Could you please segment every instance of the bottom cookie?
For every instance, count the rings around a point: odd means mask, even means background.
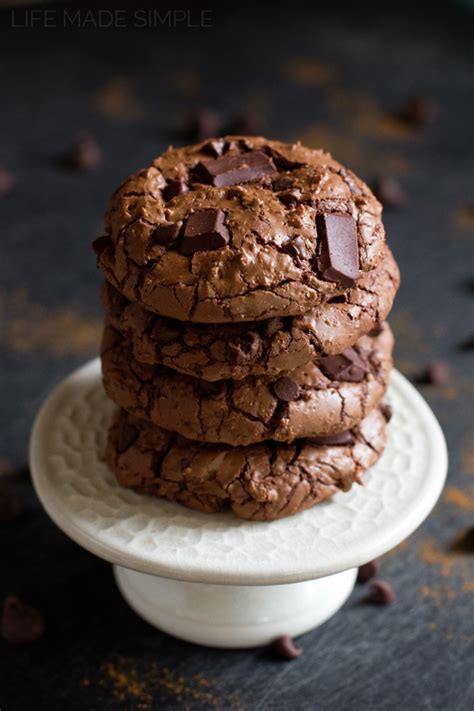
[[[105,460],[121,485],[133,488],[138,492],[155,495],[203,512],[210,513],[232,510],[239,517],[251,520],[272,520],[286,517],[308,508],[341,491],[348,491],[354,482],[361,483],[362,474],[378,460],[386,444],[387,426],[386,410],[382,407],[374,410],[355,428],[347,432],[322,438],[295,440],[291,445],[269,441],[247,446],[232,447],[227,445],[208,444],[192,441],[136,418],[122,410],[118,412],[110,429],[105,454]]]

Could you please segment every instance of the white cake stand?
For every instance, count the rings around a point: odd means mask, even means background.
[[[36,418],[30,444],[30,463],[34,485],[44,508],[55,523],[78,544],[113,564],[117,583],[125,599],[138,614],[160,629],[185,640],[217,647],[247,647],[265,644],[280,634],[299,635],[324,622],[338,610],[352,591],[358,566],[390,550],[414,531],[426,518],[440,495],[447,471],[447,455],[444,437],[432,411],[408,381],[394,370],[388,397],[394,408],[387,449],[379,462],[364,476],[365,483],[293,517],[273,522],[245,522],[230,514],[204,514],[120,487],[102,460],[106,433],[115,406],[106,397],[101,383],[100,364],[97,358],[76,371],[53,391]]]

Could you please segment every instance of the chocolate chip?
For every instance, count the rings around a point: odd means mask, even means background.
[[[277,398],[285,402],[288,402],[296,400],[299,397],[300,389],[299,385],[289,377],[283,376],[273,383],[273,391]]]
[[[327,356],[320,359],[318,364],[323,373],[328,377],[333,380],[352,382],[359,382],[363,380],[368,370],[367,365],[354,348],[347,348],[340,355]]]
[[[194,170],[195,175],[199,180],[217,187],[231,186],[255,180],[272,173],[276,170],[273,162],[266,154],[261,151],[253,151],[237,155],[229,155],[209,161],[204,161],[197,164]]]
[[[155,323],[150,334],[153,341],[163,344],[179,339],[181,337],[183,330],[183,325],[179,322],[172,319],[161,317]]]
[[[445,384],[450,380],[451,374],[449,366],[445,361],[436,361],[427,365],[421,379],[425,384],[440,385]]]
[[[116,439],[116,448],[118,453],[121,454],[125,452],[135,441],[139,434],[138,428],[127,421],[120,421],[117,432]]]
[[[464,340],[460,345],[461,350],[467,351],[472,350],[474,349],[474,334]]]
[[[350,216],[335,214],[317,215],[318,243],[317,267],[321,277],[326,280],[339,283],[345,288],[352,287],[359,272],[359,262],[356,221]]]
[[[402,120],[417,127],[425,126],[434,122],[439,112],[439,108],[436,102],[428,96],[419,95],[409,98],[401,108],[398,115]]]
[[[347,299],[346,295],[342,294],[344,295],[340,295],[332,297],[326,302],[329,304],[335,304],[346,303]]]
[[[217,399],[222,399],[225,395],[227,391],[226,385],[226,381],[216,381],[212,382],[206,381],[200,381],[199,386],[201,393],[210,397]]]
[[[395,601],[396,597],[394,590],[388,582],[381,580],[376,580],[370,583],[367,597],[367,601],[374,604],[384,605],[393,603]]]
[[[210,209],[206,209],[191,214],[188,218],[186,224],[181,245],[181,250],[183,254],[190,255],[197,251],[218,249],[223,247],[230,242],[230,234],[228,229],[225,224],[225,214],[222,210]]]
[[[382,204],[386,207],[400,207],[406,200],[406,194],[398,180],[391,176],[382,176],[375,180],[372,187],[375,195]]]
[[[188,128],[187,132],[191,139],[199,142],[205,139],[220,134],[222,123],[220,115],[213,111],[206,109],[197,109],[189,116],[188,123]]]
[[[86,134],[81,136],[71,151],[68,162],[69,166],[78,170],[89,171],[98,168],[102,161],[102,155],[98,145],[92,136]]]
[[[240,365],[251,363],[257,360],[261,352],[261,340],[259,335],[254,331],[248,331],[237,336],[231,337],[227,343],[227,348],[229,359],[234,363]]]
[[[294,183],[294,179],[288,175],[283,175],[278,177],[272,182],[272,186],[275,191],[280,191],[285,190],[292,187]]]
[[[99,237],[94,240],[92,244],[92,248],[98,257],[109,247],[111,243],[111,239],[109,235],[105,235]]]
[[[156,227],[152,234],[152,238],[155,244],[162,246],[166,246],[172,243],[177,237],[180,231],[181,223],[172,223],[168,224],[162,224]]]
[[[8,171],[4,169],[0,168],[0,197],[7,195],[12,189],[15,182],[14,176]]]
[[[385,419],[388,424],[392,418],[393,414],[393,410],[390,404],[386,403],[381,403],[380,406],[380,410]]]
[[[359,567],[358,572],[357,581],[361,583],[365,583],[378,575],[380,566],[379,561],[375,559],[364,564]]]
[[[167,182],[167,186],[163,189],[162,194],[165,201],[170,201],[174,197],[180,194],[182,194],[188,191],[188,188],[184,180],[171,180]]]
[[[41,614],[35,609],[22,603],[16,596],[8,596],[4,603],[0,628],[1,637],[12,644],[25,645],[30,644],[36,641],[43,635],[45,626]]]
[[[461,553],[474,553],[474,525],[464,531],[458,538],[451,547],[453,551]]]
[[[290,660],[301,656],[302,652],[301,646],[297,645],[289,635],[282,635],[274,640],[271,646],[274,653],[280,658]]]
[[[262,117],[257,111],[250,109],[245,109],[235,117],[227,131],[232,134],[257,135],[261,133],[264,127],[264,122]]]
[[[0,523],[5,523],[13,521],[19,514],[20,508],[18,499],[10,483],[5,479],[0,479]]]
[[[274,336],[278,332],[284,328],[284,323],[283,319],[279,318],[272,318],[262,322],[262,335],[266,338],[270,338]]]
[[[306,438],[307,443],[320,446],[350,446],[354,444],[355,440],[354,434],[350,430],[343,432],[329,435]]]

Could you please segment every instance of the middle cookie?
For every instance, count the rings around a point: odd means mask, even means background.
[[[297,438],[320,436],[343,432],[357,425],[380,401],[387,387],[392,360],[393,334],[385,322],[377,335],[361,337],[353,348],[348,348],[339,355],[327,356],[299,367],[284,376],[258,378],[251,376],[239,381],[223,380],[211,383],[178,373],[166,367],[141,363],[133,357],[132,346],[112,327],[105,327],[102,348],[102,365],[105,389],[110,398],[131,414],[192,439],[234,445],[245,445],[270,439],[289,442]]]
[[[143,363],[160,364],[186,374],[209,381],[223,380],[229,378],[240,380],[250,375],[274,376],[305,364],[321,355],[334,355],[351,346],[363,335],[370,332],[385,320],[391,309],[399,283],[399,270],[389,248],[385,247],[383,259],[376,268],[364,275],[356,286],[334,300],[315,308],[305,316],[268,319],[263,321],[222,324],[202,324],[179,321],[160,316],[144,309],[140,304],[129,301],[106,281],[102,288],[102,297],[107,323],[121,333],[132,344],[134,357]]]

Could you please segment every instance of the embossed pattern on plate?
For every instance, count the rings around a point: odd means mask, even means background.
[[[240,520],[232,514],[204,514],[120,487],[101,458],[114,406],[107,398],[102,387],[99,359],[95,359],[75,372],[55,389],[38,414],[30,442],[30,463],[35,487],[45,509],[58,526],[83,547],[112,562],[144,572],[185,581],[253,585],[303,581],[329,575],[358,565],[389,550],[412,532],[430,512],[439,496],[446,476],[447,456],[443,434],[429,407],[409,382],[398,371],[393,371],[388,397],[394,409],[387,448],[380,460],[364,477],[365,483],[295,516],[274,522],[251,522]]]

